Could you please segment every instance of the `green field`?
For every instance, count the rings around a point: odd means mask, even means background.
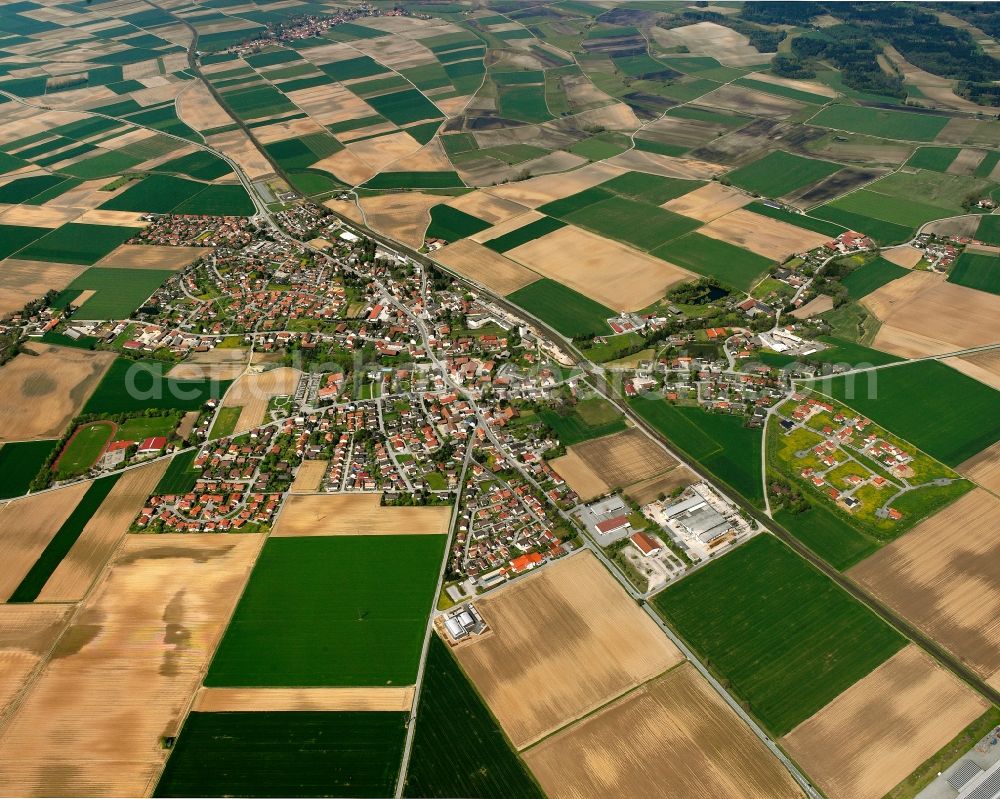
[[[610,330],[606,320],[615,316],[616,312],[553,280],[542,278],[508,295],[507,299],[539,318],[568,338],[607,334]]]
[[[27,492],[31,482],[53,450],[56,442],[49,440],[40,441],[12,442],[0,445],[0,500],[22,495]]]
[[[132,183],[125,191],[101,205],[101,209],[158,213],[168,213],[185,201],[199,193],[206,186],[204,184],[171,175],[154,174]]]
[[[172,458],[163,476],[155,488],[154,493],[161,494],[183,494],[193,490],[197,477],[201,474],[200,470],[193,469],[192,465],[197,455],[197,449],[191,449],[176,455]]]
[[[843,168],[840,164],[793,155],[782,151],[773,151],[763,158],[731,172],[726,176],[729,182],[746,190],[769,197],[778,197],[788,194],[797,189],[813,183],[838,171]]]
[[[545,90],[543,85],[514,85],[501,87],[499,97],[499,113],[501,117],[532,123],[538,123],[543,122],[551,118],[545,99]]]
[[[23,259],[76,264],[89,266],[96,262],[137,233],[139,228],[77,223],[68,223],[52,231],[18,252],[18,257]]]
[[[830,102],[831,98],[826,96],[804,91],[773,83],[746,78],[738,78],[734,83],[748,88],[810,104],[824,105]]]
[[[599,184],[599,188],[616,194],[645,202],[657,206],[688,193],[704,185],[703,181],[679,179],[633,171],[618,176]]]
[[[485,241],[482,245],[496,252],[503,253],[555,231],[565,226],[565,223],[552,217],[546,216],[491,240]]]
[[[78,539],[84,528],[121,476],[120,472],[111,476],[95,480],[87,490],[76,507],[56,533],[8,600],[10,602],[34,602],[48,580]]]
[[[845,228],[866,234],[883,246],[903,243],[911,239],[914,232],[914,227],[897,224],[850,211],[838,205],[828,204],[811,210],[810,215],[838,224]],[[883,204],[892,200],[883,199]]]
[[[114,431],[113,425],[109,422],[94,422],[82,426],[78,428],[59,456],[54,468],[56,475],[60,478],[82,474],[94,464],[103,452],[106,445],[111,441]]]
[[[958,258],[948,277],[948,282],[995,294],[1000,294],[1000,257],[993,255],[964,252]]]
[[[232,435],[243,409],[240,405],[239,407],[224,407],[219,409],[209,432],[208,439],[216,439],[226,437]]]
[[[424,238],[435,238],[442,239],[450,243],[474,234],[491,227],[490,223],[445,204],[439,204],[430,209],[431,220]]]
[[[652,604],[683,637],[741,701],[775,736],[787,733],[904,646],[907,640],[773,536],[763,534],[653,597]]]
[[[701,222],[646,203],[619,196],[614,196],[587,206],[563,217],[567,221],[646,251],[650,251],[699,227]]]
[[[229,165],[219,157],[206,151],[199,150],[192,153],[173,159],[153,168],[156,172],[182,173],[199,180],[211,181],[231,173],[232,171]]]
[[[918,147],[906,162],[906,166],[930,170],[938,172],[945,172],[958,155],[961,148],[953,147]]]
[[[955,467],[1000,439],[1000,393],[993,389],[937,361],[924,361],[862,374],[817,381],[812,387],[839,400],[949,466]]]
[[[828,235],[834,238],[844,232],[844,228],[840,225],[829,222],[803,214],[799,214],[771,207],[760,202],[754,202],[745,206],[745,210],[790,224],[798,227]]]
[[[406,171],[402,172],[383,172],[370,179],[364,186],[369,189],[450,188],[464,187],[464,183],[457,172],[451,171],[434,172],[430,171]]]
[[[253,203],[246,191],[241,185],[208,185],[199,192],[174,208],[172,212],[180,214],[249,216],[254,214],[255,208]]]
[[[595,186],[538,207],[536,210],[554,217],[564,217],[570,214],[586,208],[598,202],[614,197],[613,193]]]
[[[210,686],[240,686],[413,685],[446,537],[427,535],[376,535],[269,539],[265,546],[204,682]]]
[[[170,408],[180,410],[199,410],[208,399],[221,397],[233,381],[214,381],[207,379],[177,381],[164,376],[166,368],[163,363],[152,361],[134,361],[119,357],[113,363],[84,406],[82,414],[107,414],[128,412],[152,408]]]
[[[26,201],[64,182],[65,178],[58,175],[42,175],[33,177],[17,178],[0,187],[0,204],[18,204]]]
[[[851,213],[870,217],[913,229],[931,220],[953,215],[952,210],[942,206],[934,205],[919,199],[912,199],[891,194],[885,194],[875,190],[876,183],[871,189],[864,189],[854,192],[831,203],[832,207],[845,210]]]
[[[720,281],[743,291],[748,291],[774,262],[764,257],[725,242],[693,232],[653,250],[652,255],[705,276],[714,277]]]
[[[50,229],[45,228],[0,224],[0,260],[9,257],[32,242],[48,234]]]
[[[416,799],[471,797],[479,799],[543,799],[543,794],[474,687],[463,672],[446,645],[436,635],[432,634],[418,707],[419,713],[404,792],[404,796]],[[455,758],[453,748],[460,741],[461,757]]]
[[[566,447],[624,430],[626,426],[624,418],[610,403],[599,397],[594,397],[580,401],[566,415],[550,408],[540,412],[541,418],[555,433],[562,445]]]
[[[320,69],[335,80],[342,81],[386,73],[388,69],[367,55],[321,65]]]
[[[65,173],[79,178],[88,179],[107,177],[121,173],[141,163],[142,159],[121,151],[110,151],[82,161],[77,162],[61,169]]]
[[[366,102],[378,113],[387,119],[398,125],[402,125],[423,120],[439,118],[443,116],[439,109],[420,92],[415,89],[411,88],[406,90],[369,98]]]
[[[981,218],[977,229],[976,236],[977,239],[989,245],[1000,245],[1000,215],[988,215]]]
[[[893,139],[912,141],[933,141],[948,122],[950,117],[845,105],[837,105],[825,108],[809,121],[815,125]]]
[[[850,525],[835,512],[828,509],[821,503],[811,503],[810,509],[800,513],[792,513],[783,509],[775,513],[774,519],[811,550],[839,570],[846,570],[871,554],[878,548],[878,544]]]
[[[719,480],[758,506],[763,502],[761,469],[761,430],[744,427],[743,417],[710,412],[694,407],[674,406],[664,400],[646,397],[635,397],[628,400],[631,407],[674,445],[703,466]]]
[[[95,294],[81,305],[74,318],[83,320],[100,319],[126,319],[174,273],[169,270],[114,268],[92,267],[71,282],[64,291],[68,293],[77,293],[86,290],[95,290]]]
[[[910,270],[892,263],[881,257],[877,257],[873,260],[854,270],[840,282],[848,289],[848,294],[852,300],[859,300],[886,284],[910,273]]]
[[[400,766],[405,737],[406,713],[372,712],[192,712],[187,718],[153,795],[159,797],[223,796],[256,797],[325,797],[329,796],[384,797],[392,795]]]
[[[227,91],[222,95],[225,101],[237,116],[244,120],[280,114],[297,110],[296,106],[290,101],[277,89],[272,86],[265,84]]]

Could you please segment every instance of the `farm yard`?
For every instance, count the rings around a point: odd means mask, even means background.
[[[730,687],[767,729],[783,736],[903,647],[905,641],[900,635],[776,539],[763,534],[705,568],[656,595],[651,603]]]

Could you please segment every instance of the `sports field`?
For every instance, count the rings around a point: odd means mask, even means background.
[[[701,570],[656,595],[651,602],[767,728],[777,735],[786,733],[902,648],[905,639],[778,540],[764,533]]]
[[[422,536],[362,536],[269,539],[204,682],[208,686],[262,686],[407,685],[415,682],[417,663],[446,537],[426,535]]]
[[[82,474],[93,465],[103,452],[104,448],[110,441],[115,431],[114,426],[108,422],[93,422],[79,427],[74,433],[61,452],[55,465],[55,469],[59,477],[66,477]]]
[[[1000,256],[975,253],[966,251],[959,256],[948,277],[948,282],[995,294],[1000,294]]]
[[[727,180],[737,186],[767,197],[779,197],[824,178],[843,168],[840,164],[816,159],[806,158],[781,151],[773,151],[766,156],[727,174]]]
[[[404,796],[418,798],[467,796],[482,799],[504,799],[514,796],[524,799],[542,799],[543,794],[471,683],[462,671],[448,647],[438,636],[432,634],[419,703],[419,714]],[[452,748],[457,741],[461,742],[462,757],[456,760]]]
[[[674,445],[700,463],[721,481],[754,503],[759,505],[763,500],[760,467],[761,432],[744,426],[742,417],[704,411],[699,408],[675,406],[662,399],[637,397],[629,400],[631,406]]]
[[[616,316],[616,312],[592,300],[553,280],[543,278],[508,295],[508,299],[544,321],[568,338],[606,333],[610,330],[606,319]]]
[[[887,429],[949,466],[956,466],[1000,439],[1000,415],[996,412],[1000,395],[997,391],[937,361],[923,361],[868,373],[819,381],[813,387],[856,409]]]

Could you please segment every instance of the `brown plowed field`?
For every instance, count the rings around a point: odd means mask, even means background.
[[[450,269],[502,295],[509,294],[540,279],[540,275],[498,253],[468,239],[463,239],[433,253],[433,258]]]
[[[623,169],[641,171],[668,177],[695,180],[707,180],[728,170],[728,167],[715,163],[692,159],[680,158],[635,150],[631,150],[620,154],[605,162]]]
[[[798,101],[731,84],[727,84],[711,92],[699,99],[699,103],[718,110],[728,110],[753,116],[777,119],[784,119],[803,109],[804,105]]]
[[[624,492],[628,497],[641,506],[652,502],[658,498],[661,493],[668,493],[678,487],[685,487],[699,481],[697,475],[685,466],[681,464],[662,475],[624,487]]]
[[[590,552],[581,552],[543,568],[539,573],[524,577],[477,600],[477,606],[492,629],[492,634],[455,649],[456,656],[518,750],[560,728],[671,667],[682,659],[680,652],[632,600]]]
[[[635,428],[574,445],[569,449],[579,455],[585,463],[613,487],[621,487],[652,478],[677,465],[677,461],[669,455],[655,442],[639,429]]]
[[[9,502],[0,511],[0,529],[4,530],[0,538],[0,600],[6,601],[21,582],[56,533],[72,512],[91,485],[91,481],[82,481],[65,487]]]
[[[689,664],[685,663],[662,677],[639,688],[590,717],[562,731],[524,753],[525,759],[550,799],[630,799],[634,797],[657,797],[661,799],[690,799],[694,797],[725,797],[735,799],[790,799],[803,795],[787,771]]]
[[[272,532],[277,537],[400,534],[444,534],[448,532],[452,506],[380,506],[381,493],[352,493],[347,494],[325,494],[295,495],[288,497],[281,510]]]
[[[81,224],[95,224],[125,227],[149,227],[150,222],[142,220],[141,212],[123,211],[96,208],[84,211],[75,221]],[[161,160],[167,160],[168,155],[164,156]],[[173,157],[173,152],[168,156]]]
[[[181,270],[199,258],[209,256],[214,248],[152,245],[125,245],[120,246],[96,263],[96,267],[116,268],[171,270]]]
[[[789,753],[829,796],[845,799],[879,799],[988,709],[988,703],[965,684],[939,666],[916,645],[910,644],[872,672],[849,688],[783,738],[782,743]]]
[[[241,375],[227,392],[222,403],[222,407],[241,407],[242,410],[233,433],[238,435],[260,425],[263,421],[270,401],[274,397],[293,394],[303,373],[291,367],[279,367],[261,373]]]
[[[216,348],[206,352],[194,352],[184,361],[171,368],[168,373],[170,378],[179,379],[194,379],[209,378],[219,380],[233,380],[242,375],[245,370],[250,358],[249,350],[242,348]]]
[[[662,298],[671,286],[694,277],[690,272],[627,246],[572,226],[568,225],[544,236],[514,248],[506,253],[508,257],[523,264],[539,274],[553,279],[610,308],[622,311],[639,310]]]
[[[965,356],[943,359],[942,362],[970,377],[1000,391],[1000,350],[992,350]]]
[[[202,131],[225,126],[232,123],[232,119],[219,105],[203,82],[199,80],[191,81],[177,97],[175,104],[178,117],[184,122],[197,131]]]
[[[482,191],[473,191],[447,201],[447,205],[479,218],[494,225],[523,213],[527,210],[523,205],[497,197]]]
[[[47,602],[77,601],[83,598],[107,563],[131,524],[166,470],[168,459],[162,458],[147,465],[128,470],[117,482],[83,529],[79,537],[47,581],[39,595],[38,601]]]
[[[751,45],[747,37],[727,27],[709,21],[705,21],[670,29],[652,27],[651,32],[656,42],[668,48],[680,46],[687,48],[685,52],[708,55],[729,66],[746,66],[766,63],[769,59],[769,54],[763,54]],[[669,64],[669,58],[664,58],[664,63]]]
[[[540,176],[526,180],[489,188],[488,193],[498,197],[510,200],[530,208],[536,208],[551,201],[565,197],[596,185],[622,174],[623,170],[609,166],[603,161],[564,174]]]
[[[927,272],[915,271],[910,274],[886,284],[863,299],[862,304],[884,323],[873,343],[876,348],[905,357],[917,357],[948,352],[1000,341],[1000,296],[946,282],[945,276]]]
[[[731,187],[712,182],[663,204],[662,208],[705,222],[710,222],[751,202],[753,198]]]
[[[1000,660],[1000,591],[1000,498],[977,488],[850,570],[847,575],[863,585],[883,601],[951,651],[985,678],[993,675]]]
[[[0,794],[18,796],[144,796],[150,793],[168,753],[161,745],[163,735],[175,735],[244,585],[265,537],[254,535],[179,535],[131,536],[108,574],[54,648],[50,659],[0,736]]]
[[[743,209],[739,209],[718,219],[699,229],[699,233],[727,242],[780,262],[790,254],[810,250],[823,244],[829,240],[828,236],[765,217]]]
[[[923,256],[923,251],[905,244],[904,246],[896,247],[889,249],[883,249],[880,255],[886,260],[905,268],[911,269],[920,261]]]
[[[441,197],[420,192],[401,192],[362,198],[360,202],[369,227],[414,248],[422,248],[426,230],[430,220],[430,208],[441,202]]]
[[[522,212],[491,227],[470,236],[469,240],[479,243],[483,243],[491,240],[523,227],[544,217],[544,215],[534,210],[522,208]]]
[[[329,460],[306,460],[300,465],[290,489],[291,493],[308,493],[317,491],[329,465]]]
[[[997,442],[958,466],[956,471],[974,481],[986,489],[1000,495],[1000,442]]]
[[[49,289],[62,290],[83,271],[83,267],[76,265],[39,262],[16,259],[6,259],[0,272],[0,316],[19,311],[30,301],[45,294]]]
[[[588,501],[608,492],[611,488],[581,457],[571,446],[566,454],[550,461],[549,465],[584,502]]]
[[[59,437],[70,421],[79,411],[115,358],[115,354],[110,352],[98,352],[32,343],[28,347],[32,354],[22,353],[0,368],[0,442]]]
[[[9,704],[20,692],[33,669],[46,657],[50,649],[63,630],[73,606],[69,605],[47,604],[0,604],[0,720]]]
[[[377,171],[381,171],[396,161],[421,149],[421,145],[410,135],[402,131],[347,144],[346,149]]]
[[[72,221],[81,216],[86,209],[82,207],[75,207],[66,205],[54,206],[41,205],[37,206],[16,205],[12,206],[0,206],[0,224],[8,225],[55,228]]]
[[[274,169],[245,133],[238,129],[206,137],[206,143],[218,150],[236,162],[252,180],[274,173]]]
[[[832,296],[820,294],[801,307],[791,312],[791,316],[797,319],[805,319],[832,310],[834,305]]]
[[[202,712],[228,712],[321,711],[361,711],[365,712],[388,711],[406,712],[411,709],[415,692],[415,686],[382,686],[378,687],[272,688],[200,688],[191,710]]]

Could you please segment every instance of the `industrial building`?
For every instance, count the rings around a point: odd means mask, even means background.
[[[732,529],[732,525],[723,515],[713,508],[709,504],[703,497],[697,495],[689,499],[668,507],[664,509],[663,514],[666,520],[675,522],[687,536],[694,538],[707,545],[720,538]]]

